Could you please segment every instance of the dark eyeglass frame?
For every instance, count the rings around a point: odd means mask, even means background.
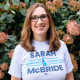
[[[47,14],[43,14],[39,16],[35,15],[30,17],[32,18],[30,18],[32,22],[37,22],[39,19],[40,17],[41,21],[46,21],[48,19],[48,15]],[[34,20],[34,18],[35,18],[35,19]]]

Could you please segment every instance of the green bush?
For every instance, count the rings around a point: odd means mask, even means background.
[[[0,2],[0,80],[10,80],[10,75],[8,75],[8,72],[7,74],[9,67],[10,63],[14,50],[15,46],[20,42],[20,37],[21,31],[25,17],[27,13],[27,8],[28,10],[29,6],[36,2],[41,2],[45,4],[49,10],[53,19],[56,29],[61,40],[64,40],[67,45],[68,48],[71,56],[72,62],[74,66],[74,69],[73,69],[75,80],[80,80],[80,68],[79,70],[80,64],[80,7],[79,3],[80,5],[80,0],[71,0],[73,1],[67,0],[69,1],[65,0],[55,0],[54,4],[53,1],[54,0],[49,1],[51,0],[3,0],[1,1]]]

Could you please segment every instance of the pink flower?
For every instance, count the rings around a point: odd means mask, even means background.
[[[0,43],[2,43],[6,42],[9,35],[7,35],[3,32],[1,32],[0,35]]]
[[[49,1],[47,3],[46,1],[46,6],[48,9],[49,10],[53,9],[52,8],[52,3],[53,2]]]
[[[74,66],[73,71],[76,72],[78,68],[77,60],[76,62],[76,60],[72,60],[73,68]]]
[[[74,60],[74,55],[72,54],[70,54],[71,60]]]
[[[73,44],[73,39],[71,35],[65,34],[67,35],[63,36],[63,39],[66,44]]]
[[[69,8],[73,11],[75,11],[80,10],[80,2],[75,0],[68,0],[68,5],[72,7]]]
[[[8,53],[10,59],[12,59],[13,54],[14,50],[12,49],[10,53]]]
[[[70,54],[71,59],[73,66],[73,72],[76,72],[78,70],[78,66],[77,61],[74,59],[74,55],[72,54]]]
[[[58,12],[57,11],[57,10],[51,1],[47,1],[49,2],[46,2],[46,6],[48,10],[52,13]]]
[[[65,32],[59,29],[57,31],[60,36],[64,35],[65,33]]]
[[[20,2],[20,6],[22,7],[26,7],[26,4],[24,2]]]
[[[4,63],[0,65],[2,66],[0,66],[3,71],[6,71],[8,68],[8,63],[4,62]]]
[[[52,3],[53,2],[50,1],[46,2],[46,5],[52,5]]]
[[[18,9],[25,8],[26,6],[27,5],[23,2],[20,2],[20,6],[17,6]]]
[[[3,74],[2,70],[0,70],[0,79],[3,79],[4,77],[4,72]]]
[[[72,35],[75,36],[79,36],[80,32],[80,26],[76,21],[72,20],[70,20],[69,22],[68,20],[67,27],[67,32]]]
[[[54,6],[58,9],[62,7],[63,5],[63,1],[61,0],[53,0],[52,2]]]
[[[52,1],[47,1],[46,4],[46,8],[47,6],[48,10],[50,10],[51,13],[53,13],[57,12],[57,9],[62,7],[63,5],[63,4],[62,0],[54,0],[51,2]]]

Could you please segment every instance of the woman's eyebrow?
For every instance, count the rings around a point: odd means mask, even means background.
[[[36,16],[47,15],[47,14],[35,15],[37,14],[31,16]]]

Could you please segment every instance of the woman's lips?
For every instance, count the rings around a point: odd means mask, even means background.
[[[40,25],[42,26],[35,26],[38,27],[45,27],[45,25]]]

